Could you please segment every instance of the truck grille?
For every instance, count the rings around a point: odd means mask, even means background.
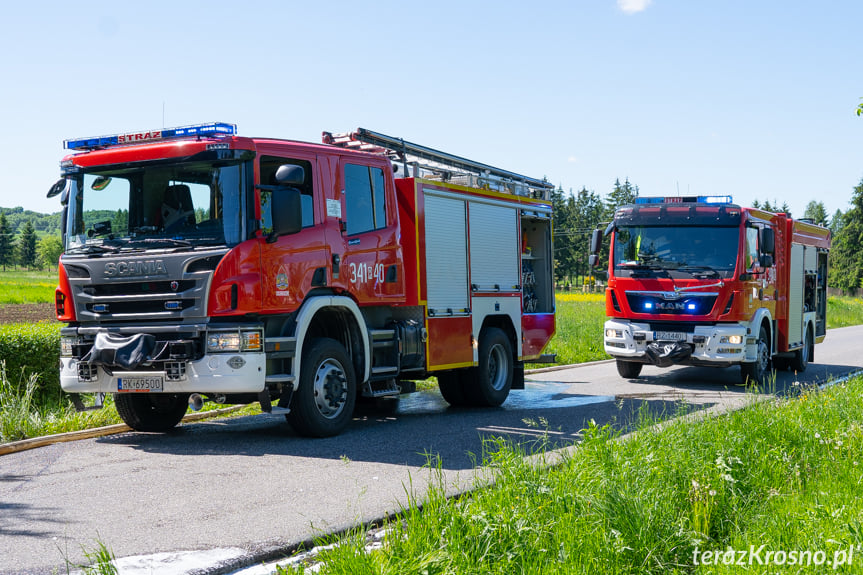
[[[149,255],[138,258],[88,258],[74,259],[74,265],[86,269],[86,273],[69,278],[77,319],[81,323],[96,323],[161,320],[182,322],[187,319],[198,319],[206,317],[208,287],[218,261],[227,250],[217,252]],[[119,267],[118,262],[125,264],[125,269],[134,270],[139,261],[157,261],[159,273],[138,277],[113,277],[111,272]],[[114,268],[107,267],[116,264]]]

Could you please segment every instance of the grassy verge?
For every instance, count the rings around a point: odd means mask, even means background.
[[[842,296],[840,297],[828,297],[827,306],[827,328],[836,328],[863,324],[863,298]]]
[[[557,354],[558,364],[570,364],[607,359],[603,346],[603,325],[606,320],[604,298],[604,294],[558,294],[556,298],[556,333],[544,352]]]
[[[54,292],[57,285],[57,272],[45,272],[8,271],[0,273],[0,304],[49,303],[54,301]]]
[[[318,555],[321,573],[713,573],[740,572],[736,560],[754,561],[751,572],[821,573],[836,568],[836,572],[859,572],[863,559],[863,500],[859,496],[863,446],[863,379],[859,378],[824,391],[806,390],[795,397],[750,405],[740,411],[701,421],[675,421],[658,429],[643,415],[639,433],[622,442],[607,427],[587,429],[584,442],[559,465],[546,470],[528,464],[517,449],[500,443],[492,444],[485,461],[493,471],[496,485],[457,500],[444,498],[445,485],[439,484],[424,501],[416,501],[389,528],[380,550],[367,552],[362,531],[342,539],[341,544]],[[733,557],[735,565],[724,564]]]

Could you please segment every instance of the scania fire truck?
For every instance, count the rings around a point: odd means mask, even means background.
[[[831,232],[810,222],[733,204],[730,196],[701,196],[693,197],[637,198],[635,204],[618,208],[606,231],[596,230],[591,241],[592,261],[596,266],[603,235],[611,235],[606,296],[605,351],[616,359],[618,373],[625,378],[638,378],[644,364],[666,367],[675,364],[723,367],[739,365],[743,382],[763,383],[773,368],[803,371],[814,358],[814,345],[823,341],[826,334],[827,272]]]
[[[364,129],[344,134],[323,133],[323,144],[238,136],[234,124],[216,123],[65,141],[71,152],[61,163],[62,178],[48,192],[62,201],[65,251],[60,260],[55,314],[64,323],[61,341],[61,386],[67,393],[95,393],[97,407],[109,392],[122,419],[135,430],[160,431],[174,427],[189,409],[208,401],[231,404],[259,401],[264,412],[282,414],[301,436],[332,436],[349,424],[357,400],[395,398],[415,380],[436,374],[443,397],[452,405],[498,406],[513,388],[523,388],[524,362],[550,359],[541,352],[555,330],[549,183]]]

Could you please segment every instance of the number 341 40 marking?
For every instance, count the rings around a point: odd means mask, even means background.
[[[350,282],[356,284],[368,283],[373,281],[378,282],[383,282],[384,278],[384,264],[350,263],[349,269],[350,273]]]

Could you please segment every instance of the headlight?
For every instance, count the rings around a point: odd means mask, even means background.
[[[731,336],[723,336],[719,339],[721,344],[733,344],[738,345],[743,342],[743,336],[739,335],[733,335]]]
[[[217,332],[209,332],[207,336],[207,349],[208,353],[225,353],[245,351],[263,351],[263,336],[261,330],[257,329],[248,330]]]
[[[617,338],[618,339],[623,337],[623,331],[614,329],[605,329],[605,335],[607,339],[613,339]]]
[[[207,337],[207,348],[208,352],[238,352],[240,348],[240,339],[239,332],[210,332]]]

